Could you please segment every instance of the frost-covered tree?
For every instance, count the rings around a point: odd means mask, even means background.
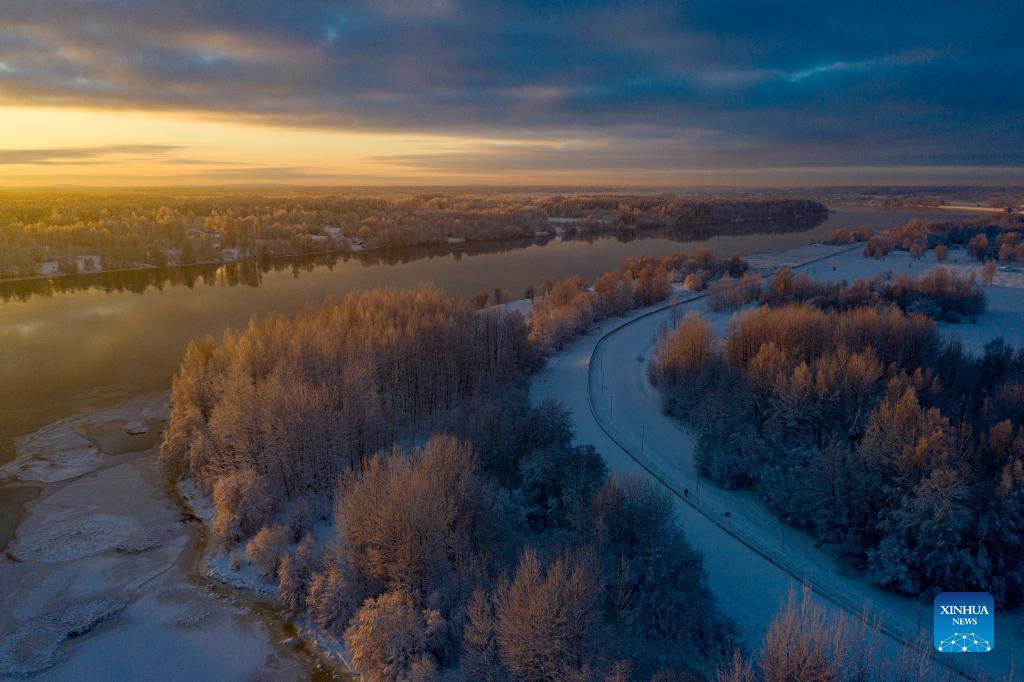
[[[263,526],[246,545],[246,558],[260,569],[265,578],[276,578],[279,562],[289,543],[289,530],[283,525]]]
[[[413,598],[399,588],[367,600],[345,632],[345,641],[352,655],[352,661],[357,671],[367,680],[383,682],[398,681],[424,681],[433,679],[438,663],[435,653],[443,646],[447,625],[436,610],[425,610],[415,605]]]
[[[515,678],[529,682],[540,682],[555,679],[582,679],[591,674],[598,652],[596,648],[596,627],[599,621],[598,598],[599,590],[598,573],[593,558],[585,554],[563,556],[544,566],[533,550],[527,550],[522,557],[513,579],[499,589],[496,599],[497,639],[503,664]]]

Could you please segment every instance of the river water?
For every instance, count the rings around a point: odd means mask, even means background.
[[[0,284],[0,463],[13,458],[16,439],[58,419],[107,407],[147,393],[167,389],[189,340],[209,334],[218,338],[226,328],[244,326],[251,316],[276,311],[287,313],[349,291],[385,286],[406,287],[429,281],[454,294],[468,296],[480,289],[502,288],[510,298],[520,298],[527,284],[577,274],[589,279],[619,266],[627,256],[661,254],[705,246],[717,255],[771,251],[807,242],[845,227],[888,228],[916,216],[954,218],[948,211],[869,209],[838,208],[828,216],[793,225],[730,224],[680,232],[652,229],[572,239],[555,237],[543,243],[529,240],[335,256],[307,257],[261,264],[253,262],[175,270],[112,273],[57,280]]]

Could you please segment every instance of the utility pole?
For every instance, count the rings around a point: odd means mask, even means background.
[[[644,453],[645,431],[645,424],[642,424],[641,441],[641,455],[645,454]]]
[[[602,391],[606,391],[605,382],[604,363],[605,355],[602,348],[600,360],[601,374],[601,385]]]

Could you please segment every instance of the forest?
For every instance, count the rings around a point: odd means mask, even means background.
[[[210,338],[192,342],[173,381],[173,405],[160,456],[162,466],[199,506],[210,504],[211,538],[236,571],[255,572],[297,621],[343,641],[356,669],[368,679],[489,679],[494,680],[679,679],[688,674],[706,675],[731,661],[736,629],[715,607],[700,557],[687,542],[666,492],[641,479],[612,477],[594,448],[575,443],[571,417],[554,401],[531,407],[526,396],[527,379],[553,350],[597,319],[665,299],[673,281],[747,269],[741,259],[719,260],[699,251],[656,259],[633,259],[588,287],[578,277],[536,286],[530,322],[500,306],[481,309],[427,286],[405,291],[380,290],[347,295],[291,317],[267,316],[217,342]]]
[[[460,193],[297,189],[258,193],[239,190],[79,190],[71,191],[7,190],[0,213],[0,279],[178,265],[311,253],[344,252],[479,241],[543,237],[556,230],[577,232],[644,227],[686,228],[716,223],[740,223],[752,221],[801,221],[828,213],[824,204],[800,199],[764,200],[706,197],[681,198],[650,194],[569,196],[519,193]],[[552,219],[570,219],[554,226]]]
[[[936,269],[922,278],[861,281],[849,286],[823,283],[785,270],[775,276],[766,290],[723,296],[728,304],[756,301],[763,305],[739,313],[719,340],[708,322],[694,312],[661,338],[648,366],[650,378],[662,393],[666,410],[692,426],[699,436],[696,454],[700,473],[725,488],[752,488],[784,522],[806,530],[835,554],[880,585],[903,594],[926,598],[938,591],[990,591],[1001,605],[1016,606],[1024,599],[1024,559],[1019,542],[1024,525],[1024,349],[1012,349],[1000,338],[990,342],[979,357],[966,353],[955,339],[942,340],[934,320],[974,316],[982,303],[977,284]]]

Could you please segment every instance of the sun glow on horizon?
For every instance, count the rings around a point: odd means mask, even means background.
[[[378,133],[319,128],[268,125],[228,116],[198,116],[186,113],[53,107],[0,106],[0,185],[32,186],[60,183],[95,185],[209,184],[251,182],[357,184],[361,182],[466,180],[465,173],[427,170],[402,161],[420,155],[467,154],[494,145],[509,147],[530,143],[509,139],[410,133]]]

